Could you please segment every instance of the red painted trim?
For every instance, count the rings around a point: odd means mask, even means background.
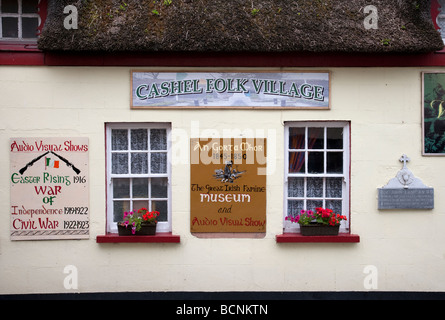
[[[40,52],[21,52],[3,51],[5,52],[0,51],[0,65],[17,65],[36,66],[40,66],[44,65],[44,54]]]
[[[113,234],[109,233],[105,235],[98,235],[96,239],[97,243],[180,243],[180,236],[169,233],[156,233],[156,235],[150,236],[120,236],[117,234]]]
[[[96,53],[84,54],[41,52],[16,52],[0,51],[0,65],[73,66],[116,66],[147,67],[151,66],[158,67],[164,66],[169,67],[267,67],[271,68],[276,67],[440,67],[445,66],[445,51],[435,52],[437,53],[404,55],[396,54],[379,55],[361,54],[346,54],[322,53],[316,54],[294,53],[272,54],[250,53],[228,54],[167,53],[163,54],[100,54]]]
[[[337,236],[303,236],[298,233],[284,233],[276,236],[276,242],[279,243],[357,243],[361,241],[359,235],[352,234],[346,233],[341,233]]]

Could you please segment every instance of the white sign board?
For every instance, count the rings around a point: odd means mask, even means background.
[[[38,240],[61,239],[89,239],[89,187],[88,164],[88,138],[12,138],[9,143],[10,161],[10,192],[11,240]]]
[[[132,83],[131,104],[132,109],[149,108],[237,108],[298,109],[330,109],[330,72],[324,71],[298,72],[282,72],[278,73],[253,71],[249,72],[184,72],[180,73],[132,71],[131,78]]]

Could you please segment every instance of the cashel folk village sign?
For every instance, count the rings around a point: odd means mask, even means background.
[[[191,203],[191,233],[266,233],[266,138],[192,138],[191,143],[191,183],[190,187]]]
[[[283,72],[279,73],[263,72],[236,73],[226,72],[189,73],[184,72],[179,73],[131,71],[131,77],[132,85],[131,108],[135,109],[154,108],[245,108],[290,109],[294,108],[303,109],[330,109],[330,73],[325,71],[299,72]]]
[[[12,138],[9,143],[10,155],[10,222],[11,240],[38,240],[61,239],[89,239],[89,188],[88,165],[88,138]]]

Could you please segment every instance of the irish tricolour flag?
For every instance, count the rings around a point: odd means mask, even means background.
[[[46,167],[59,168],[59,161],[56,161],[50,158],[45,158],[45,163]]]

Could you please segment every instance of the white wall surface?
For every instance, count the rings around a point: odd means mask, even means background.
[[[445,291],[445,181],[443,171],[445,157],[422,157],[421,152],[421,72],[428,68],[332,68],[332,106],[330,111],[291,110],[285,111],[263,110],[130,110],[130,68],[74,67],[16,67],[0,66],[0,149],[3,155],[0,162],[0,294],[139,291]],[[200,130],[217,129],[222,135],[223,129],[269,129],[276,134],[276,144],[268,138],[269,161],[275,160],[277,170],[267,178],[267,233],[263,239],[201,239],[190,234],[189,164],[185,161],[177,161],[172,165],[173,233],[181,236],[180,244],[97,244],[95,236],[105,234],[105,147],[104,122],[170,122],[173,129],[186,135],[172,144],[187,159],[192,124],[198,122]],[[301,120],[351,120],[351,232],[360,235],[360,243],[309,243],[277,244],[275,238],[283,229],[284,122]],[[90,219],[90,240],[10,241],[10,184],[8,140],[12,137],[89,137]],[[408,168],[427,185],[435,188],[435,210],[428,210],[377,211],[377,189],[387,183],[402,168],[398,160],[403,153],[411,158]],[[78,288],[70,291],[64,287],[64,267],[74,265],[78,273]],[[366,287],[366,266],[372,266],[377,273],[377,288]]]

